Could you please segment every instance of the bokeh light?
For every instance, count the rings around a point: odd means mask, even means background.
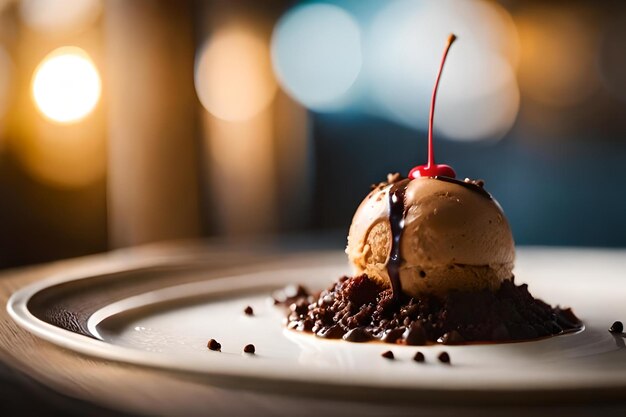
[[[69,123],[77,121],[88,115],[95,107],[100,97],[101,91],[101,83],[99,74],[93,63],[85,51],[76,47],[62,47],[49,54],[36,69],[33,77],[32,88],[33,97],[38,108],[44,116],[53,121],[60,123]]]
[[[1,119],[6,112],[9,100],[12,77],[13,68],[13,64],[11,59],[5,49],[0,46],[0,117]]]
[[[348,91],[355,82],[361,70],[362,65],[361,36],[359,26],[352,16],[339,7],[329,4],[309,4],[294,8],[284,15],[277,24],[272,38],[272,60],[279,80],[284,89],[293,97],[308,108],[319,111],[336,110],[346,106],[349,99]]]
[[[271,67],[269,48],[260,36],[242,26],[232,25],[217,31],[206,43],[197,55],[195,73],[195,86],[197,94],[203,106],[214,116],[227,121],[237,121],[249,119],[261,111],[270,104],[278,88]]]
[[[43,32],[59,36],[69,33],[76,33],[88,27],[97,19],[101,12],[102,8],[101,0],[21,0],[19,3],[20,14],[23,21],[31,28]]]
[[[103,135],[94,133],[94,129],[100,129],[99,133],[103,131],[103,120],[91,121],[85,123],[70,125],[51,124],[39,119],[31,128],[33,134],[21,138],[19,146],[19,158],[30,175],[40,182],[59,188],[73,189],[87,186],[103,178],[106,170],[106,143]]]
[[[519,80],[525,95],[542,104],[555,107],[573,106],[583,102],[597,91],[601,85],[597,71],[597,52],[598,40],[594,37],[585,21],[586,15],[573,9],[550,6],[543,6],[529,9],[517,17],[522,47],[522,60],[519,69]]]
[[[600,51],[599,65],[601,72],[600,76],[607,92],[622,101],[626,101],[626,77],[623,76],[626,72],[626,54],[624,54],[624,41],[626,38],[626,12],[622,11],[621,13],[616,13],[604,27]]]
[[[514,68],[518,61],[519,41],[511,18],[502,7],[486,1],[465,2],[449,0],[435,1],[395,1],[380,12],[374,21],[368,39],[371,46],[367,56],[368,76],[376,112],[407,126],[424,130],[427,126],[430,97],[445,41],[449,33],[455,33],[459,39],[450,54],[441,82],[435,128],[451,139],[464,140],[494,140],[503,136],[513,125],[519,109],[519,93]]]
[[[2,12],[6,6],[7,6],[14,0],[0,0],[0,12]]]
[[[455,57],[450,56],[448,66],[445,71],[450,71],[449,77],[444,78],[441,83],[446,83],[445,87],[441,86],[435,125],[435,129],[446,137],[455,140],[497,140],[503,137],[512,127],[517,117],[520,105],[520,93],[514,72],[508,62],[499,56],[484,51],[479,60],[470,49],[467,54],[457,49]]]

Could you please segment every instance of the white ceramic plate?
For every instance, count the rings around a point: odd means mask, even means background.
[[[587,327],[582,332],[533,342],[488,345],[408,347],[376,343],[358,344],[324,339],[283,329],[283,312],[272,305],[270,292],[287,284],[302,283],[314,289],[324,288],[340,276],[349,272],[342,253],[311,253],[277,260],[252,262],[245,267],[235,268],[223,259],[221,265],[196,259],[158,264],[116,265],[114,271],[100,270],[62,275],[19,291],[9,300],[8,311],[19,324],[46,340],[76,351],[97,357],[164,369],[208,379],[214,383],[232,384],[249,388],[307,392],[345,396],[391,396],[408,400],[448,401],[474,399],[478,401],[543,401],[547,398],[572,399],[614,397],[626,394],[626,350],[623,338],[609,333],[607,329],[614,320],[626,320],[626,252],[615,251],[526,249],[518,251],[516,282],[527,282],[533,294],[554,305],[571,306]],[[451,355],[452,365],[440,364],[435,357],[444,349]],[[222,352],[209,351],[205,346],[211,337],[222,343]],[[414,363],[411,358],[418,349],[426,355],[426,364]],[[242,349],[248,342],[256,345],[256,355],[243,354]],[[393,350],[397,360],[387,361],[379,355],[387,349]],[[247,304],[253,307],[255,314],[252,318],[242,314]],[[62,319],[49,318],[50,311],[59,315]],[[124,292],[125,286],[134,286],[134,291]],[[114,294],[103,302],[102,294]]]

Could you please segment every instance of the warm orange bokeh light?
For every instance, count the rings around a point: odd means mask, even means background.
[[[93,111],[101,96],[101,83],[99,74],[90,58],[85,51],[76,47],[64,47],[55,50],[46,57],[35,71],[32,83],[32,94],[37,107],[46,118],[59,123],[72,123],[80,120]]]
[[[275,95],[277,87],[271,65],[269,49],[267,43],[253,32],[241,26],[229,26],[216,32],[207,42],[197,55],[195,75],[195,85],[198,96],[203,106],[214,116],[226,121],[238,121],[250,119],[269,105]]]
[[[0,45],[0,118],[2,118],[6,111],[8,106],[9,94],[11,89],[11,85],[13,68],[13,64],[8,53]]]
[[[519,70],[519,80],[524,93],[539,103],[555,107],[571,106],[583,102],[600,88],[600,82],[597,72],[596,45],[597,41],[592,35],[579,14],[575,10],[566,10],[562,8],[542,6],[525,12],[517,17],[522,49],[522,58]]]

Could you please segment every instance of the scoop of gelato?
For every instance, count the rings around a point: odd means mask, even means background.
[[[515,256],[514,243],[509,225],[499,204],[482,187],[482,183],[468,180],[461,181],[443,177],[422,177],[410,180],[402,180],[397,175],[389,177],[389,182],[380,184],[368,195],[357,209],[350,228],[346,252],[357,274],[366,274],[369,278],[388,286],[392,283],[389,266],[395,237],[399,256],[397,270],[402,291],[415,298],[421,294],[444,295],[453,290],[463,291],[498,290],[502,281],[511,279]],[[393,228],[390,219],[392,198],[402,197],[403,212],[400,219],[391,220],[399,223]],[[402,187],[402,193],[394,192]]]

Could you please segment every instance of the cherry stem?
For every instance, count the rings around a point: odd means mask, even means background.
[[[444,53],[440,65],[435,83],[431,101],[430,112],[429,117],[428,140],[428,160],[426,169],[434,168],[435,164],[434,152],[433,143],[433,124],[436,99],[439,84],[441,76],[448,53],[452,44],[457,38],[454,34],[450,34],[448,38]]]

